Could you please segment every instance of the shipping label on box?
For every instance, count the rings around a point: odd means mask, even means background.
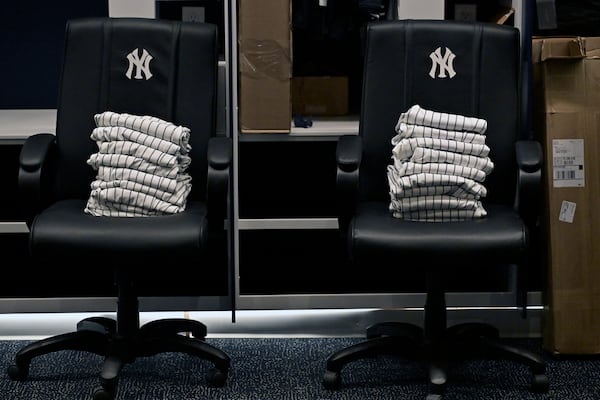
[[[553,183],[554,188],[565,187],[585,187],[584,150],[584,139],[552,139],[552,146]]]

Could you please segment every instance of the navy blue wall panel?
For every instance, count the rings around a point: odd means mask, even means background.
[[[65,24],[68,19],[91,16],[108,16],[108,0],[59,0],[55,1],[33,0],[1,0],[0,5],[0,109],[35,109],[56,108],[58,84],[62,58]]]

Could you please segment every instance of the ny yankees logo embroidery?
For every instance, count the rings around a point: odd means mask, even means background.
[[[147,50],[143,49],[141,57],[139,55],[139,49],[137,48],[127,55],[129,63],[128,69],[125,75],[128,79],[132,79],[132,73],[135,67],[135,74],[133,77],[135,79],[143,79],[142,73],[147,81],[149,79],[153,76],[150,70],[150,62],[153,58]]]
[[[439,78],[445,78],[449,75],[449,78],[453,78],[456,74],[454,69],[453,62],[456,56],[451,50],[446,47],[444,55],[442,57],[441,49],[439,46],[435,51],[430,54],[430,58],[432,61],[432,66],[429,75],[434,79],[436,78],[436,71],[439,67],[439,73],[437,76]]]

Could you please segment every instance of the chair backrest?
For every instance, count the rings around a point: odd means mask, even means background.
[[[514,162],[514,142],[521,136],[520,45],[519,32],[517,28],[487,23],[470,23],[446,20],[395,20],[370,23],[367,27],[363,87],[360,121],[360,134],[363,138],[364,154],[360,180],[360,195],[363,200],[389,200],[389,189],[385,167],[391,163],[391,139],[396,133],[394,129],[400,114],[416,104],[428,110],[485,118],[488,123],[486,143],[490,148],[490,156],[495,168],[485,181],[488,192],[485,202],[509,204],[514,200],[516,169]]]
[[[98,151],[96,143],[89,138],[95,126],[93,115],[107,111],[137,115],[149,115],[190,128],[191,164],[188,170],[193,180],[189,198],[205,198],[207,170],[206,150],[208,138],[216,135],[216,111],[218,54],[216,25],[138,18],[87,18],[72,20],[67,23],[65,49],[59,94],[56,133],[59,153],[54,193],[57,198],[87,198],[96,172],[85,164],[90,155]]]

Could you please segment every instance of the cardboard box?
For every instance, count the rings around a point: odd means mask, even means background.
[[[291,15],[290,0],[240,0],[238,14],[239,18],[238,33],[239,89],[239,122],[241,132],[289,133],[291,125],[291,76],[292,72],[291,55]]]
[[[348,114],[348,77],[344,76],[315,76],[311,77],[292,77],[292,110],[293,114],[326,116],[338,116]]]
[[[533,39],[532,53],[534,130],[543,143],[545,152],[545,197],[547,213],[543,224],[547,242],[547,285],[545,295],[544,328],[544,347],[556,354],[600,354],[600,57],[600,37],[539,37]]]

